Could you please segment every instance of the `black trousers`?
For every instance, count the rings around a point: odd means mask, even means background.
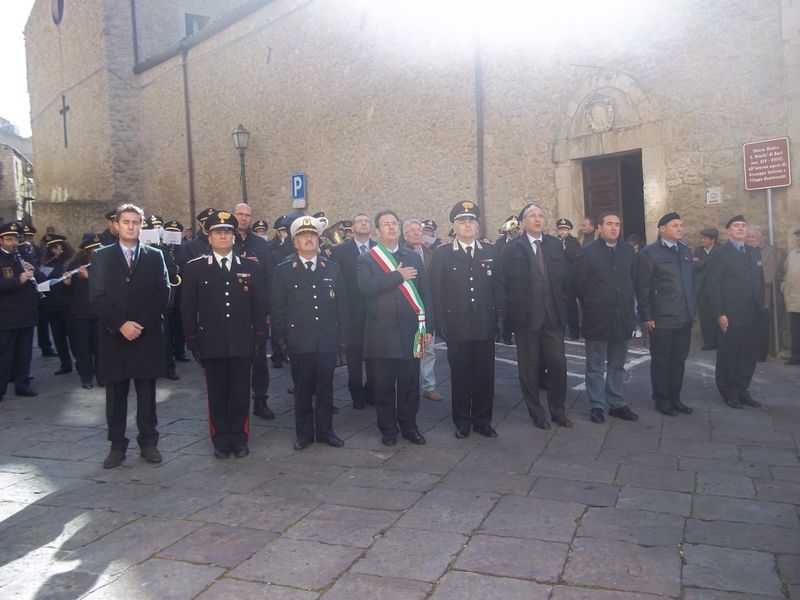
[[[273,364],[283,364],[286,360],[286,355],[285,357],[283,346],[277,342],[273,337],[270,342],[271,345],[272,355],[271,361],[272,359]]]
[[[673,329],[662,329],[657,326],[649,333],[651,361],[650,365],[651,381],[653,396],[656,406],[667,408],[679,401],[684,377],[685,362],[689,353],[691,338],[691,322],[681,327]]]
[[[126,451],[129,441],[125,436],[127,420],[128,397],[131,379],[113,382],[106,382],[106,411],[108,430],[108,439],[112,445],[112,449]],[[155,447],[158,441],[157,421],[155,395],[156,379],[135,379],[134,383],[137,400],[137,409],[136,420],[138,432],[137,441],[140,448]]]
[[[321,441],[333,434],[332,414],[333,396],[333,378],[337,360],[337,354],[316,352],[310,353],[291,354],[290,360],[295,380],[295,391],[294,398],[296,433],[298,440],[310,442],[315,440]]]
[[[403,433],[410,433],[417,430],[416,417],[419,409],[420,399],[420,387],[419,383],[420,369],[420,359],[400,359],[376,358],[368,360],[373,363],[374,387],[374,396],[378,427],[383,435],[396,435],[399,431]]]
[[[540,329],[515,330],[518,362],[518,375],[524,400],[531,418],[540,420],[545,418],[544,410],[539,400],[541,360],[547,370],[547,396],[549,411],[552,417],[565,415],[566,381],[566,362],[563,329],[560,325],[555,325],[551,322],[547,322]]]
[[[205,372],[209,407],[209,425],[212,442],[217,450],[228,451],[246,446],[249,438],[249,385],[251,373],[251,361],[249,357],[206,359],[202,361]]]
[[[447,340],[447,356],[451,371],[451,386],[452,418],[456,428],[467,430],[472,426],[481,427],[491,425],[493,406],[495,363],[495,344],[493,339],[458,342]]]
[[[578,339],[580,336],[580,326],[577,299],[574,287],[570,282],[565,287],[564,292],[567,308],[568,330],[572,339]]]
[[[181,302],[180,297],[180,286],[172,288],[174,295],[174,303],[171,311],[167,313],[166,318],[171,338],[171,347],[173,354],[173,358],[180,356],[184,356],[186,353],[185,341],[181,319],[180,306]]]
[[[372,367],[371,360],[364,360],[363,351],[363,345],[359,346],[347,346],[346,351],[348,374],[348,386],[351,397],[354,402],[360,401],[369,404],[374,404],[374,389]],[[364,371],[366,371],[366,378],[364,378]]]
[[[98,321],[94,319],[72,319],[69,324],[71,346],[75,355],[76,368],[80,377],[82,385],[89,385],[93,383],[97,368]]]
[[[765,309],[758,311],[754,324],[755,329],[756,351],[756,359],[761,362],[766,361],[770,349],[771,325],[770,312]]]
[[[56,351],[58,353],[62,370],[63,369],[73,370],[72,357],[68,337],[68,315],[66,310],[48,310],[48,316],[51,330]]]
[[[721,333],[716,318],[710,308],[699,302],[698,307],[698,315],[703,343],[703,347],[710,350],[718,348],[718,338]]]
[[[38,346],[41,352],[46,353],[52,352],[52,344],[50,338],[50,331],[47,310],[44,304],[40,303],[38,309],[37,340]]]
[[[791,339],[791,356],[795,359],[800,359],[800,312],[789,312],[789,323]]]
[[[736,326],[729,326],[728,331],[724,333],[720,332],[719,345],[716,358],[715,379],[718,390],[723,399],[738,400],[748,388],[755,370],[759,349],[753,338],[753,324],[759,324],[760,315],[750,325]]]
[[[162,314],[162,329],[164,340],[164,344],[166,363],[168,371],[175,372],[176,365],[174,349],[172,345],[173,337],[171,327],[172,325],[170,317],[171,313]]]
[[[267,357],[266,344],[262,344],[256,356],[252,361],[251,375],[252,397],[255,400],[260,400],[265,401],[268,397],[268,393],[270,381],[270,376],[268,366]]]
[[[8,383],[14,382],[16,389],[28,388],[29,384],[30,368],[32,355],[33,333],[33,327],[28,328],[0,331],[0,396],[4,395]]]

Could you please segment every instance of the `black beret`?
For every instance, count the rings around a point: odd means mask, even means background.
[[[681,218],[678,213],[673,211],[666,214],[661,217],[658,222],[658,227],[664,226],[668,223],[673,220],[680,220]]]
[[[743,222],[747,223],[747,219],[741,213],[730,218],[726,223],[725,227],[728,228],[735,222]]]
[[[717,239],[719,235],[718,229],[713,227],[707,227],[699,231],[700,235],[711,238]]]

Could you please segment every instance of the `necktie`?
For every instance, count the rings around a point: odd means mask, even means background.
[[[365,251],[366,253],[367,248],[365,244],[361,244],[359,247],[360,251],[360,254],[363,254]]]
[[[127,265],[129,269],[131,268],[133,260],[133,250],[129,248],[126,248],[125,253]]]
[[[227,257],[223,257],[220,262],[221,264],[221,268],[226,272],[228,271],[227,262],[228,261]]]
[[[741,245],[739,248],[740,252],[744,254],[746,254],[746,249],[744,245]]]
[[[306,261],[305,264],[306,269],[310,272],[312,271],[313,261]]]
[[[471,259],[472,257],[472,246],[467,246],[465,249],[467,254]]]
[[[543,243],[540,239],[533,241],[536,247],[536,251],[535,253],[537,265],[541,273],[544,273],[544,263],[542,249],[541,245]]]

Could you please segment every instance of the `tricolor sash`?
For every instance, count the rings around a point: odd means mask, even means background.
[[[418,316],[418,330],[414,337],[413,354],[415,358],[422,358],[424,351],[424,340],[426,333],[424,304],[414,283],[412,280],[404,280],[399,288],[411,307]],[[386,274],[397,270],[398,263],[393,255],[386,247],[379,243],[370,249],[369,253]]]

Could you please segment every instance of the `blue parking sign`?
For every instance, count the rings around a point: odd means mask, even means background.
[[[292,174],[291,178],[292,198],[294,200],[303,200],[306,196],[306,177],[305,173],[300,172]]]

